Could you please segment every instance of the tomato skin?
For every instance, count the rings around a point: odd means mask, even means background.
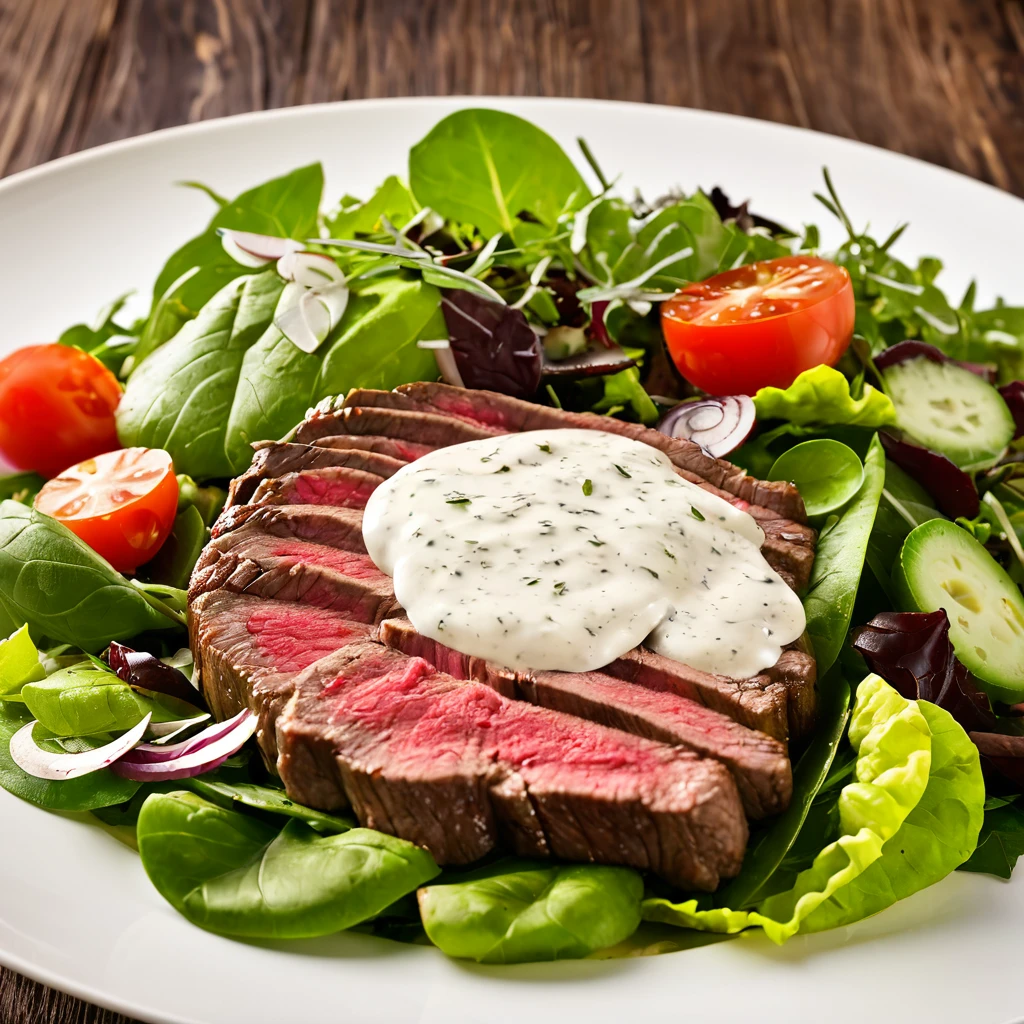
[[[24,347],[0,360],[0,455],[18,469],[35,471],[48,478],[85,459],[119,447],[114,414],[122,392],[116,377],[91,355],[73,347],[56,344]]]
[[[159,449],[132,448],[108,452],[70,467],[45,485],[37,495],[34,504],[38,510],[57,519],[122,573],[131,573],[154,556],[170,534],[177,511],[179,486],[169,454]]]
[[[845,269],[814,257],[794,256],[757,263],[720,274],[684,288],[662,306],[662,327],[668,350],[680,373],[695,385],[713,395],[752,394],[765,386],[788,387],[801,372],[821,364],[834,365],[849,345],[853,333],[855,308],[852,284]],[[730,300],[721,296],[743,294],[743,289],[750,293],[747,308],[724,310],[713,323],[706,311]],[[794,281],[808,276],[816,282],[802,294],[777,296],[771,292],[786,293],[786,278]]]

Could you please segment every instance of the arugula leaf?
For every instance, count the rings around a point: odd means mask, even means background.
[[[639,873],[627,868],[591,865],[552,865],[520,860],[504,860],[448,882],[442,881],[421,889],[418,895],[423,924],[430,940],[449,956],[487,963],[509,963],[584,957],[595,951],[626,940],[639,925],[643,883]]]
[[[153,288],[152,307],[135,354],[135,370],[154,351],[177,334],[182,325],[195,317],[208,301],[233,279],[254,272],[235,261],[224,251],[217,229],[223,228],[304,240],[317,235],[319,210],[323,186],[322,166],[316,163],[295,170],[242,193],[233,200],[224,202],[203,232],[184,244],[170,257],[158,276]]]
[[[45,809],[68,811],[86,811],[122,804],[130,800],[139,788],[140,783],[121,778],[106,768],[72,780],[60,781],[43,780],[30,775],[15,764],[9,753],[10,741],[14,734],[34,718],[23,705],[0,701],[0,786],[14,795]],[[58,754],[67,752],[53,740],[36,736],[36,742],[44,749]]]
[[[128,638],[146,630],[172,629],[176,623],[152,606],[143,594],[67,528],[54,519],[13,501],[0,502],[0,634],[9,633],[26,622],[35,640],[43,637],[77,646],[88,652],[100,651],[112,640]]]
[[[753,397],[758,419],[782,419],[800,425],[813,423],[826,424],[842,424],[875,428],[896,424],[896,411],[892,402],[885,394],[865,383],[862,398],[854,399],[851,394],[850,386],[843,374],[829,366],[819,365],[800,374],[788,388],[762,387]]]
[[[1009,880],[1019,856],[1024,855],[1024,810],[1010,803],[999,802],[998,806],[991,807],[991,799],[986,805],[986,810],[977,848],[971,856],[960,866],[959,870],[986,873]]]
[[[160,894],[192,923],[219,934],[253,938],[304,938],[334,933],[368,920],[440,872],[428,852],[394,837],[362,828],[324,837],[299,820],[291,819],[280,832],[246,815],[227,810],[186,791],[151,795],[142,807],[137,825],[139,851],[145,870]]]
[[[91,354],[115,374],[119,373],[126,359],[135,352],[142,325],[125,327],[117,323],[114,319],[124,306],[131,293],[127,293],[115,299],[100,311],[94,328],[84,324],[76,324],[65,330],[58,338],[58,344],[79,348]]]
[[[455,221],[475,225],[486,237],[501,232],[513,234],[519,213],[528,213],[548,228],[554,227],[561,213],[584,206],[591,198],[590,191],[569,158],[549,135],[525,120],[507,113],[484,109],[460,110],[443,119],[409,152],[409,178],[411,190],[418,202]]]
[[[824,528],[820,534],[810,583],[804,601],[808,633],[812,639],[820,673],[827,672],[838,656],[849,628],[858,586],[863,570],[868,545],[885,479],[885,463],[883,450],[877,436],[872,439],[864,465],[864,480],[859,490],[834,525]]]

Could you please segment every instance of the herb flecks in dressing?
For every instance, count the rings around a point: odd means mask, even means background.
[[[457,650],[518,669],[587,671],[602,667],[639,644],[699,669],[742,679],[776,663],[784,646],[800,637],[806,624],[801,602],[761,556],[762,532],[750,515],[678,476],[666,456],[642,443],[601,431],[564,429],[511,434],[439,449],[402,468],[375,490],[365,509],[363,531],[368,552],[379,568],[393,576],[396,595],[417,630]]]

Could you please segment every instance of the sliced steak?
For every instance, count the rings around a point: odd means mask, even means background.
[[[287,474],[278,478],[263,480],[257,487],[250,500],[250,504],[271,504],[286,505],[297,504],[326,505],[357,509],[364,508],[370,495],[383,480],[380,476],[355,469],[335,467],[331,468],[305,470]]]
[[[792,793],[792,771],[783,744],[765,734],[739,725],[728,717],[673,692],[652,690],[597,672],[579,673],[557,672],[518,673],[456,651],[418,633],[407,619],[388,619],[380,625],[380,640],[410,656],[421,657],[440,671],[459,678],[485,683],[505,696],[520,699],[638,735],[676,745],[721,762],[731,771],[748,817],[758,819],[782,812],[789,804]]]
[[[393,393],[357,390],[345,399],[346,406],[371,405],[370,395],[398,394],[403,407],[441,413],[491,432],[514,432],[555,427],[576,427],[608,431],[641,441],[664,452],[677,467],[752,504],[769,508],[794,521],[806,522],[806,513],[799,491],[789,483],[764,481],[748,476],[744,470],[726,461],[710,457],[694,442],[669,437],[657,431],[610,417],[560,410],[496,393],[455,387],[443,383],[421,382],[399,386]],[[391,399],[374,399],[386,403]]]
[[[382,408],[356,408],[342,407],[316,416],[315,420],[308,420],[297,429],[295,440],[306,444],[315,439],[318,430],[323,432],[318,436],[339,435],[383,435],[400,442],[413,442],[435,448],[498,435],[504,431],[481,428],[440,414],[410,410]]]
[[[348,802],[364,825],[400,836],[427,848],[440,863],[469,864],[502,845],[522,855],[626,865],[653,871],[674,885],[707,891],[739,870],[748,833],[734,782],[723,766],[685,751],[522,702],[508,700],[482,684],[458,681],[433,669],[427,662],[369,643],[353,644],[311,666],[295,681],[295,693],[277,720],[278,768],[291,798],[326,809]]]
[[[403,441],[377,435],[365,435],[343,434],[333,436],[329,435],[318,438],[313,443],[320,447],[365,450],[379,453],[406,462],[411,462],[434,450],[432,446],[409,441]]]
[[[362,510],[320,505],[247,505],[235,505],[224,511],[215,522],[211,531],[213,539],[226,534],[248,523],[256,526],[265,534],[311,541],[350,551],[365,553],[362,531]]]
[[[295,676],[309,665],[355,641],[366,640],[373,627],[351,621],[336,612],[293,603],[264,600],[220,590],[203,595],[189,606],[189,629],[200,685],[214,715],[223,721],[247,707],[258,715],[257,739],[269,765],[274,766],[277,758],[275,720],[292,694]]]
[[[302,444],[277,442],[257,449],[249,469],[230,483],[227,507],[248,503],[262,481],[302,471],[336,467],[345,467],[370,473],[383,478],[392,476],[405,462],[376,452],[354,449],[328,448]]]
[[[202,553],[192,574],[189,590],[189,605],[201,595],[220,589],[274,600],[298,602],[337,611],[355,622],[377,623],[400,612],[388,577],[366,575],[356,579],[337,568],[351,559],[366,557],[321,545],[292,542],[254,532],[239,540],[239,534],[246,532],[244,526],[211,542]]]

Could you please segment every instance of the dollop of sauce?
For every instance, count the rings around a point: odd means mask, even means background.
[[[402,468],[374,491],[364,511],[363,536],[372,561],[393,578],[396,595],[417,631],[463,653],[481,657],[515,669],[586,671],[600,668],[640,644],[698,669],[741,679],[776,663],[783,647],[803,634],[805,617],[801,601],[761,556],[762,531],[751,516],[677,475],[666,455],[640,442],[601,431],[554,429],[510,434],[439,449]]]

